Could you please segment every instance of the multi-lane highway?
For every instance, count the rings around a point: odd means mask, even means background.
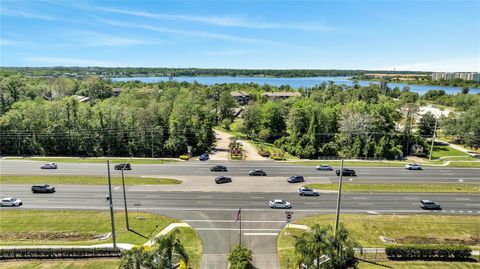
[[[286,177],[295,174],[305,175],[308,183],[334,182],[338,179],[333,172],[315,171],[314,167],[272,162],[221,162],[230,170],[226,173],[214,173],[209,171],[209,167],[220,162],[186,162],[161,165],[134,165],[132,171],[127,171],[127,175],[144,176],[175,177],[183,180],[184,184],[172,186],[127,186],[128,207],[135,209],[132,204],[141,203],[140,210],[171,216],[185,221],[194,227],[202,238],[204,254],[202,268],[226,268],[226,255],[234,244],[238,243],[238,224],[234,221],[238,208],[242,207],[242,233],[243,243],[255,252],[255,263],[258,268],[277,268],[276,245],[276,237],[281,228],[285,226],[285,210],[270,209],[267,204],[270,199],[282,199],[290,201],[293,205],[294,218],[323,213],[333,213],[335,209],[336,193],[323,193],[318,197],[301,197],[295,192],[300,185],[286,183]],[[342,197],[342,212],[349,213],[372,214],[429,214],[480,215],[480,194],[392,193],[345,193]],[[1,185],[0,196],[16,196],[24,200],[24,207],[12,210],[39,209],[85,209],[108,210],[105,200],[107,186],[89,186],[57,185],[57,194],[31,194],[29,185]],[[356,183],[391,183],[395,182],[422,183],[458,183],[458,179],[462,179],[466,184],[473,183],[480,184],[480,169],[433,167],[425,167],[423,171],[407,171],[401,168],[359,168],[354,168],[359,176],[352,179]],[[106,168],[104,164],[60,164],[58,170],[39,170],[39,162],[17,161],[8,161],[3,160],[0,164],[2,176],[15,175],[106,175]],[[443,210],[431,212],[421,210],[418,205],[419,199],[432,199],[442,204]],[[123,209],[122,190],[119,186],[114,186],[113,206],[119,210]],[[234,183],[219,185],[213,183],[214,176],[219,174],[232,176]],[[248,171],[258,167],[268,173],[268,177],[248,177]]]

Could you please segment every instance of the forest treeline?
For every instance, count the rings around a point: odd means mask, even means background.
[[[429,148],[427,138],[432,136],[436,117],[428,113],[418,118],[419,107],[427,102],[452,108],[456,111],[440,119],[439,127],[459,141],[473,147],[480,147],[480,95],[464,94],[447,95],[444,91],[430,91],[421,96],[407,89],[389,88],[386,84],[363,87],[357,84],[351,87],[326,83],[310,88],[300,88],[301,96],[280,100],[270,100],[263,92],[294,91],[288,86],[276,87],[251,83],[241,84],[202,85],[197,83],[175,82],[143,83],[138,81],[116,82],[96,77],[80,79],[66,78],[31,78],[16,74],[0,75],[0,150],[2,155],[132,156],[176,157],[187,152],[190,146],[194,155],[214,148],[214,136],[212,127],[220,125],[228,129],[241,109],[240,131],[250,139],[273,144],[278,148],[302,158],[316,158],[322,156],[367,157],[380,157],[392,159],[411,154],[411,145],[422,145],[427,153]],[[251,94],[251,103],[240,106],[231,95],[231,91],[241,91]]]

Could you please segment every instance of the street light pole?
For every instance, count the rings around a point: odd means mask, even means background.
[[[113,249],[116,250],[117,248],[116,242],[115,225],[114,218],[112,192],[111,183],[110,168],[110,164],[108,159],[107,161],[108,180],[109,198],[109,203],[111,222],[112,237],[113,243]]]
[[[122,182],[123,191],[124,205],[125,214],[126,222],[126,226],[127,230],[131,230],[129,228],[129,222],[127,206],[126,195],[124,180],[124,169],[126,165],[127,164],[124,164],[121,170]]]
[[[341,163],[340,173],[339,184],[337,200],[336,215],[335,230],[335,234],[336,234],[338,229],[339,223],[340,214],[341,196],[342,187],[343,173],[344,160],[342,158]]]

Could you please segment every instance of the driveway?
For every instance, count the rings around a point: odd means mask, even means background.
[[[210,157],[211,160],[229,160],[229,156],[228,152],[229,148],[229,144],[233,136],[231,134],[218,130],[214,130],[215,135],[216,139],[216,145],[213,151],[211,152]],[[244,140],[237,140],[243,145],[245,160],[270,160],[269,158],[259,155],[257,150],[254,145]]]

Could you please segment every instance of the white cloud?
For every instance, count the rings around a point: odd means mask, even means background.
[[[5,46],[18,47],[22,47],[26,46],[31,45],[31,43],[23,41],[19,41],[6,39],[0,39],[0,46]]]
[[[242,50],[238,50],[226,49],[226,50],[208,51],[203,53],[204,55],[211,56],[230,56],[243,54],[248,53],[248,51]]]
[[[82,38],[82,43],[86,46],[90,46],[94,47],[99,46],[121,46],[144,45],[163,45],[168,43],[172,43],[172,42],[161,40],[149,40],[137,37],[130,37],[114,35],[110,35],[96,32],[86,31],[78,31],[74,36]]]
[[[209,24],[217,26],[236,27],[256,29],[287,29],[311,31],[331,31],[335,29],[330,26],[318,23],[273,23],[257,22],[245,19],[232,17],[208,16],[204,16],[181,14],[169,14],[153,13],[141,11],[135,11],[112,8],[98,8],[101,10],[109,12],[127,15],[160,20],[173,21],[180,21]]]
[[[48,66],[104,66],[102,67],[111,66],[122,66],[117,63],[90,59],[71,58],[63,57],[40,56],[36,56],[34,57],[30,57],[26,58],[27,61],[33,63],[40,64]]]
[[[381,70],[397,70],[420,71],[448,72],[480,72],[480,56],[474,56],[476,57],[464,58],[452,59],[440,61],[405,64],[383,68],[378,68]]]
[[[49,20],[57,20],[57,18],[48,15],[44,15],[36,14],[32,13],[23,11],[13,10],[2,8],[0,11],[1,15],[4,16],[12,16],[28,18],[34,19]]]

